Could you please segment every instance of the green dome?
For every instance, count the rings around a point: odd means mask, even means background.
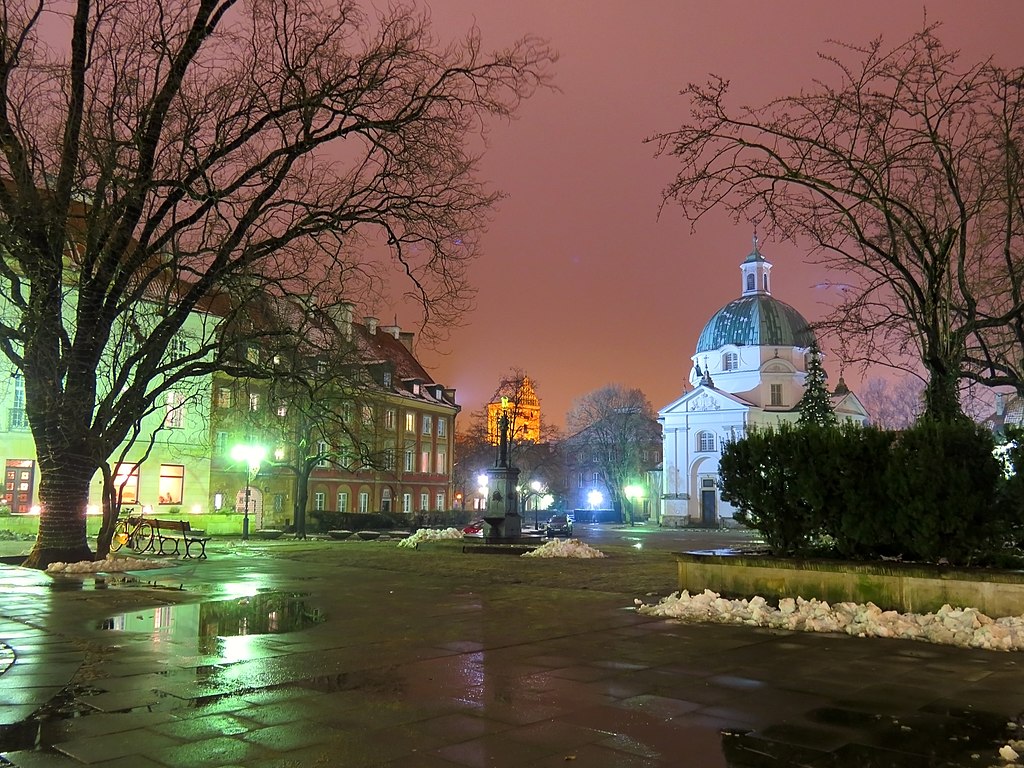
[[[796,309],[766,294],[761,293],[742,297],[727,304],[714,315],[703,329],[698,340],[697,353],[715,350],[729,344],[740,346],[771,346],[810,347],[814,337],[807,321]]]

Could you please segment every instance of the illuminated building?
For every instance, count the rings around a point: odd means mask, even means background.
[[[541,434],[541,413],[540,404],[529,377],[525,376],[517,382],[509,382],[498,392],[499,398],[487,405],[487,429],[488,441],[493,445],[498,445],[500,438],[499,422],[504,407],[509,417],[510,439],[514,442],[540,442]]]

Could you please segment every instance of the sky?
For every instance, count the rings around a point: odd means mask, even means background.
[[[816,54],[831,40],[863,44],[881,35],[894,46],[922,28],[925,19],[944,23],[939,36],[971,62],[992,56],[1000,66],[1024,65],[1019,33],[1024,27],[1024,2],[1010,0],[921,2],[861,0],[855,3],[812,0],[757,2],[690,0],[429,0],[436,33],[457,35],[476,23],[489,49],[530,33],[546,38],[561,56],[553,71],[557,92],[540,92],[524,105],[515,121],[493,124],[480,176],[507,195],[495,212],[470,278],[478,290],[476,307],[440,348],[416,350],[435,380],[456,389],[465,414],[477,411],[492,395],[500,379],[512,369],[522,369],[534,381],[545,423],[564,426],[566,413],[577,398],[613,382],[642,390],[658,410],[682,395],[699,333],[713,313],[740,294],[740,263],[751,250],[752,226],[714,213],[692,230],[672,206],[659,213],[661,194],[677,170],[671,158],[658,158],[643,138],[678,127],[689,114],[681,89],[711,73],[730,79],[737,103],[754,105],[813,86],[813,77],[831,72]],[[797,246],[762,239],[761,252],[774,264],[772,293],[814,322],[825,314],[827,296],[813,286],[836,277],[808,264]],[[846,370],[845,380],[855,389],[880,372]],[[841,372],[827,345],[825,364],[833,383]]]

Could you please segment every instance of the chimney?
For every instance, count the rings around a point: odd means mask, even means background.
[[[354,304],[350,302],[341,302],[328,308],[328,314],[337,326],[347,341],[351,341],[352,337],[352,325]]]
[[[376,335],[378,324],[378,319],[374,317],[364,317],[364,323],[367,330],[370,335]]]
[[[400,327],[396,325],[391,325],[389,326],[381,326],[381,330],[386,333],[390,334],[396,340],[400,338]]]
[[[409,352],[413,352],[413,346],[414,332],[400,332],[397,337]]]

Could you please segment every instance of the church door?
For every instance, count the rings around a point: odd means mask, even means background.
[[[703,478],[701,485],[701,524],[705,527],[717,527],[717,512],[715,482],[713,478]]]

